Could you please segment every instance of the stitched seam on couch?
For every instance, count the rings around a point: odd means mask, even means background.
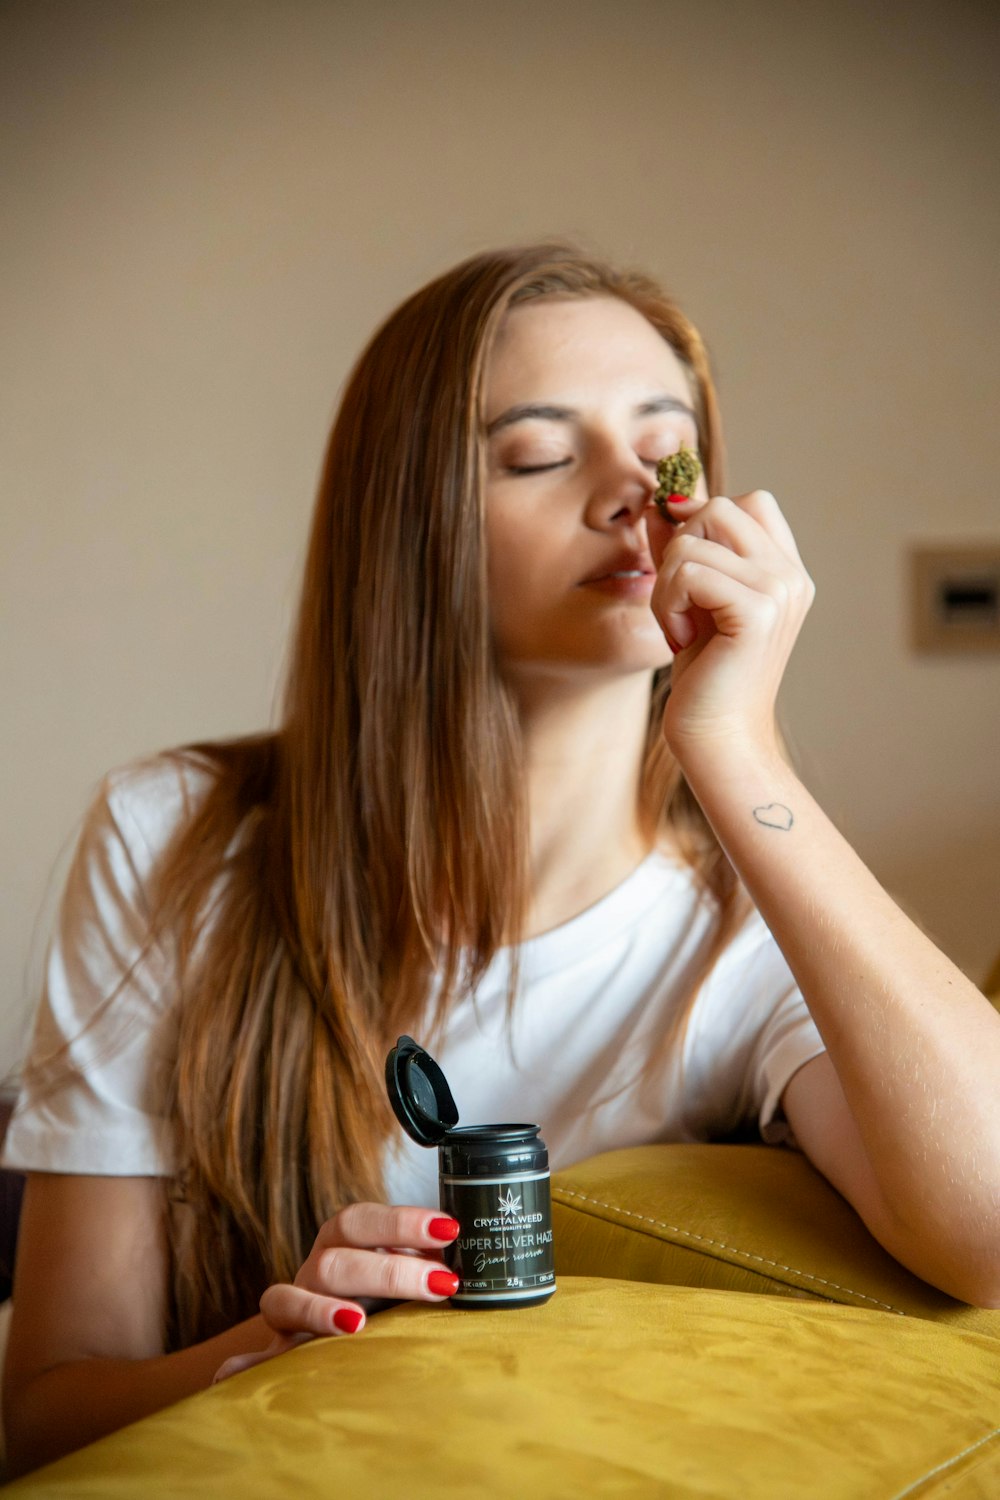
[[[648,1224],[693,1241],[719,1249],[748,1261],[753,1261],[788,1273],[844,1293],[901,1316],[906,1316],[905,1311],[858,1291],[822,1277],[751,1252],[743,1250],[658,1219],[614,1205],[567,1188],[561,1187],[552,1193],[557,1202],[562,1197],[571,1197]]]
[[[980,1439],[927,1472],[914,1481],[905,1489],[892,1498],[892,1500],[904,1500],[904,1497],[912,1495],[930,1479],[946,1470],[951,1468],[961,1460],[974,1452],[1000,1435],[1000,1428],[995,1428]]]

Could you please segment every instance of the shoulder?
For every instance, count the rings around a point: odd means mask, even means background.
[[[71,907],[74,892],[97,898],[103,894],[145,916],[164,894],[158,887],[161,873],[176,895],[190,881],[211,872],[214,849],[218,874],[242,838],[248,814],[271,800],[280,746],[276,735],[270,734],[232,741],[210,742],[168,750],[119,767],[105,775],[85,815],[67,891]]]
[[[57,931],[65,940],[81,923],[85,932],[93,933],[94,925],[110,927],[123,922],[130,929],[148,920],[150,904],[149,893],[157,873],[173,843],[203,804],[216,778],[209,761],[196,758],[185,751],[169,751],[124,765],[107,773],[96,788],[82,818],[63,890]]]
[[[180,830],[187,825],[200,809],[219,775],[207,758],[182,749],[165,751],[118,767],[105,774],[85,814],[81,843],[92,855],[116,847],[122,849],[139,879],[146,877],[159,862]]]

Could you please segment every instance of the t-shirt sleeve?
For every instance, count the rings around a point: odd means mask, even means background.
[[[751,1078],[757,1109],[757,1119],[762,1138],[768,1144],[796,1144],[791,1128],[781,1108],[781,1099],[787,1085],[798,1070],[825,1050],[825,1045],[798,989],[794,987],[774,1008],[759,1036],[751,1066]]]
[[[780,1106],[784,1089],[798,1069],[825,1050],[825,1045],[780,949],[759,915],[754,911],[707,980],[702,1004],[696,1007],[697,1022],[692,1039],[691,1062],[701,1075],[700,1105],[695,1133],[703,1138],[725,1134],[755,1120],[765,1143],[795,1142]]]
[[[87,814],[64,890],[45,968],[44,985],[18,1102],[5,1141],[3,1164],[14,1169],[102,1175],[168,1175],[174,1170],[174,1151],[166,1104],[176,1042],[175,978],[169,955],[151,936],[148,885],[155,855],[148,834],[163,834],[178,800],[177,775],[160,771],[151,777],[118,773],[105,781]]]

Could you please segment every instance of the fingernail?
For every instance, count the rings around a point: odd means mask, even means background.
[[[333,1320],[334,1326],[341,1332],[347,1334],[353,1334],[357,1332],[364,1320],[364,1314],[354,1309],[344,1308],[336,1310]]]
[[[666,634],[666,640],[669,647],[674,656],[678,655],[682,649],[672,638],[669,634]]]
[[[459,1285],[459,1277],[452,1272],[435,1270],[428,1275],[427,1285],[429,1290],[437,1295],[450,1296],[455,1293]]]
[[[460,1224],[452,1218],[448,1217],[433,1218],[428,1225],[428,1232],[432,1237],[441,1241],[450,1241],[456,1238],[460,1231]]]
[[[695,497],[674,493],[666,497],[666,504],[673,505],[683,505],[690,504]]]

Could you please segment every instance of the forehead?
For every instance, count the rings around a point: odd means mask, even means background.
[[[544,297],[512,307],[503,322],[486,368],[484,395],[488,420],[509,403],[539,396],[559,397],[570,404],[586,404],[587,399],[632,399],[649,393],[651,387],[690,399],[690,384],[681,363],[663,337],[641,313],[616,297],[602,296]]]

